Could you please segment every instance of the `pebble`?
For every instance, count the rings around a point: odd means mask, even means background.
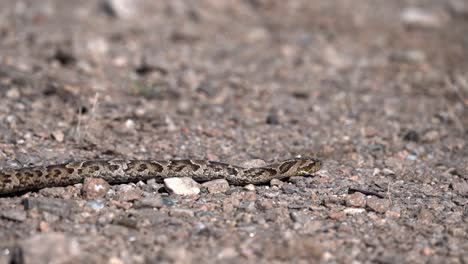
[[[255,185],[251,184],[248,184],[243,187],[245,190],[251,191],[255,191],[256,189]]]
[[[147,181],[146,184],[141,187],[145,192],[149,192],[149,193],[153,192],[157,192],[162,186],[161,184],[157,183],[155,179],[151,179]]]
[[[346,203],[347,206],[356,207],[365,207],[366,203],[366,197],[364,194],[357,192],[354,193],[346,195],[345,199]]]
[[[203,187],[207,188],[208,192],[213,194],[220,193],[225,193],[230,187],[228,182],[224,179],[216,179],[218,180],[209,181],[202,184]]]
[[[345,219],[346,217],[346,212],[342,211],[331,211],[328,215],[329,218],[333,220],[341,221]]]
[[[164,206],[163,199],[160,198],[162,197],[147,197],[149,198],[144,198],[135,202],[134,207],[137,208],[160,208]]]
[[[366,128],[362,129],[362,134],[366,137],[373,137],[379,134],[379,131],[373,127],[364,127]]]
[[[52,135],[53,139],[54,139],[58,142],[63,142],[64,138],[64,133],[60,130],[56,130],[52,132]]]
[[[129,130],[135,130],[136,124],[134,123],[136,122],[131,119],[127,119],[125,122],[125,128]]]
[[[275,113],[270,113],[266,118],[266,123],[270,125],[276,125],[280,124],[280,121],[278,115]]]
[[[263,211],[271,209],[274,207],[273,201],[270,199],[258,199],[257,201],[256,199],[256,204],[255,204],[258,210]]]
[[[462,16],[467,16],[468,18],[468,3],[464,0],[452,0],[450,1],[449,2],[450,8],[453,13]]]
[[[289,184],[285,185],[283,185],[282,188],[281,188],[284,193],[290,195],[297,193],[299,193],[300,192],[298,188],[296,186]]]
[[[6,96],[11,99],[17,99],[21,96],[20,91],[16,88],[11,88],[13,89],[9,89],[6,93]]]
[[[462,196],[468,197],[468,183],[466,182],[456,182],[451,184],[452,189],[458,194]]]
[[[216,258],[221,260],[232,259],[236,258],[239,254],[237,250],[233,247],[226,247],[222,249],[221,250],[217,255]]]
[[[96,57],[98,56],[105,55],[108,53],[109,49],[109,44],[107,40],[105,38],[101,37],[97,37],[95,38],[89,39],[86,44],[87,49],[89,50],[92,55]]]
[[[292,210],[289,214],[291,220],[297,223],[305,223],[310,220],[310,216],[303,212],[293,211]]]
[[[69,200],[52,198],[30,198],[23,199],[22,203],[25,209],[29,211],[29,210],[36,209],[42,211],[48,212],[57,216],[61,216],[65,218],[70,217],[71,213],[76,211],[80,208],[77,202],[73,200]]]
[[[424,224],[429,224],[433,222],[434,217],[433,213],[429,210],[425,208],[421,208],[417,217],[419,222],[423,223]]]
[[[401,216],[401,212],[398,210],[391,210],[390,212],[390,210],[385,212],[385,216],[388,218],[395,219],[399,219]]]
[[[59,233],[47,233],[35,235],[19,243],[21,248],[22,257],[23,263],[78,263],[79,257],[82,253],[78,242],[76,238],[66,236],[65,234]]]
[[[170,207],[175,205],[176,203],[176,201],[170,197],[163,197],[162,200],[163,205],[167,207]]]
[[[344,213],[352,215],[355,214],[357,214],[365,212],[365,209],[363,208],[345,208],[343,211]]]
[[[391,176],[395,175],[395,172],[393,170],[386,168],[385,167],[382,171],[385,176]]]
[[[180,178],[168,178],[164,179],[164,184],[165,188],[169,193],[179,195],[196,195],[200,193],[200,185],[195,181],[191,178],[187,177],[182,177]]]
[[[289,178],[289,182],[291,182],[293,184],[297,187],[306,187],[307,184],[306,184],[305,180],[306,178],[302,176],[294,176]]]
[[[386,199],[382,199],[375,197],[372,196],[367,199],[367,207],[374,211],[378,213],[382,213],[383,214],[387,212],[390,206],[390,200]]]
[[[276,179],[272,179],[270,182],[270,186],[280,186],[280,187],[284,185],[285,183],[283,181]]]
[[[440,137],[440,133],[436,130],[430,130],[423,135],[421,139],[422,141],[428,143],[433,142],[439,139]]]
[[[86,206],[96,212],[102,210],[105,206],[105,202],[99,199],[97,200],[93,200],[86,203]]]
[[[401,14],[401,19],[404,24],[411,27],[428,28],[436,28],[440,27],[442,22],[441,21],[439,17],[438,17],[434,14],[423,9],[411,7],[412,8],[406,8]]]
[[[106,195],[110,188],[110,186],[105,180],[98,178],[85,178],[83,185],[82,192],[82,193],[86,200],[87,199],[91,199],[89,200],[95,199],[102,198]]]
[[[409,50],[405,51],[395,52],[390,55],[390,59],[397,62],[410,63],[421,63],[425,62],[427,57],[425,53],[423,51],[419,50]]]
[[[420,140],[420,137],[418,132],[414,130],[408,130],[403,136],[403,140],[417,142]]]
[[[117,257],[111,257],[108,262],[110,264],[125,264],[125,262],[121,259]]]
[[[194,217],[194,211],[189,209],[177,208],[173,208],[169,211],[169,215],[173,217],[187,218],[191,218]]]
[[[119,186],[117,191],[117,195],[120,201],[129,202],[134,201],[139,199],[143,196],[143,192],[141,189],[134,186],[130,184],[124,184]]]
[[[26,220],[27,216],[25,211],[21,210],[13,209],[8,209],[0,212],[0,218],[1,218],[18,222],[22,222]]]
[[[135,5],[137,1],[129,0],[105,0],[103,3],[104,10],[110,15],[119,18],[128,19],[134,17],[136,14],[136,7]]]

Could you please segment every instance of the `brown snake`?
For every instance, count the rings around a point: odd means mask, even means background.
[[[226,179],[231,185],[264,184],[274,179],[286,179],[292,176],[310,176],[321,168],[320,160],[312,158],[295,158],[261,167],[251,168],[245,168],[224,163],[205,160],[168,160],[164,161],[148,160],[92,160],[77,162],[76,161],[57,165],[41,166],[0,171],[0,196],[8,195],[50,187],[66,186],[83,182],[85,178],[101,178],[112,184],[142,181],[153,179],[161,183],[165,178],[176,177],[190,177],[199,183],[219,179]]]

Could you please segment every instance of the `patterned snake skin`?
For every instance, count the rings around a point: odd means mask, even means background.
[[[56,165],[34,167],[0,171],[0,195],[9,195],[29,191],[33,191],[48,187],[66,186],[83,182],[85,178],[90,177],[101,178],[110,183],[124,183],[142,181],[153,179],[161,183],[164,178],[175,177],[190,177],[199,183],[217,179],[226,179],[231,185],[264,184],[273,179],[284,179],[294,176],[309,176],[321,169],[321,161],[311,158],[295,158],[261,167],[251,168],[245,168],[224,163],[204,160],[168,160],[164,161],[146,160],[93,160],[77,162],[72,162]]]

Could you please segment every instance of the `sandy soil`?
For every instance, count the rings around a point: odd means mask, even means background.
[[[115,158],[165,159],[174,158],[212,159],[237,164],[257,159],[272,162],[300,155],[319,157],[324,161],[323,169],[313,177],[295,177],[286,182],[246,188],[234,186],[202,186],[199,194],[186,196],[167,193],[163,185],[153,181],[112,186],[103,194],[87,195],[82,184],[27,193],[21,196],[0,198],[0,263],[402,263],[468,263],[468,3],[462,0],[352,1],[343,0],[323,1],[316,0],[272,1],[263,0],[227,1],[208,0],[190,1],[58,1],[24,1],[0,0],[0,168],[50,164],[73,160]]]

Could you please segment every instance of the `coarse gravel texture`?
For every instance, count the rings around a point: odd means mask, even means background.
[[[333,1],[305,0],[279,1],[257,0],[222,1],[214,0],[181,1],[103,0],[96,1],[24,0],[0,0],[0,169],[59,163],[72,160],[119,158],[152,159],[189,158],[217,160],[234,164],[263,164],[300,155],[320,157],[325,165],[314,177],[294,177],[286,182],[276,180],[265,186],[230,186],[222,181],[184,186],[184,182],[171,182],[178,188],[194,188],[190,195],[178,195],[161,183],[152,181],[110,186],[105,182],[96,180],[61,188],[50,188],[13,197],[0,198],[0,263],[443,263],[468,263],[468,4],[463,0]]]

